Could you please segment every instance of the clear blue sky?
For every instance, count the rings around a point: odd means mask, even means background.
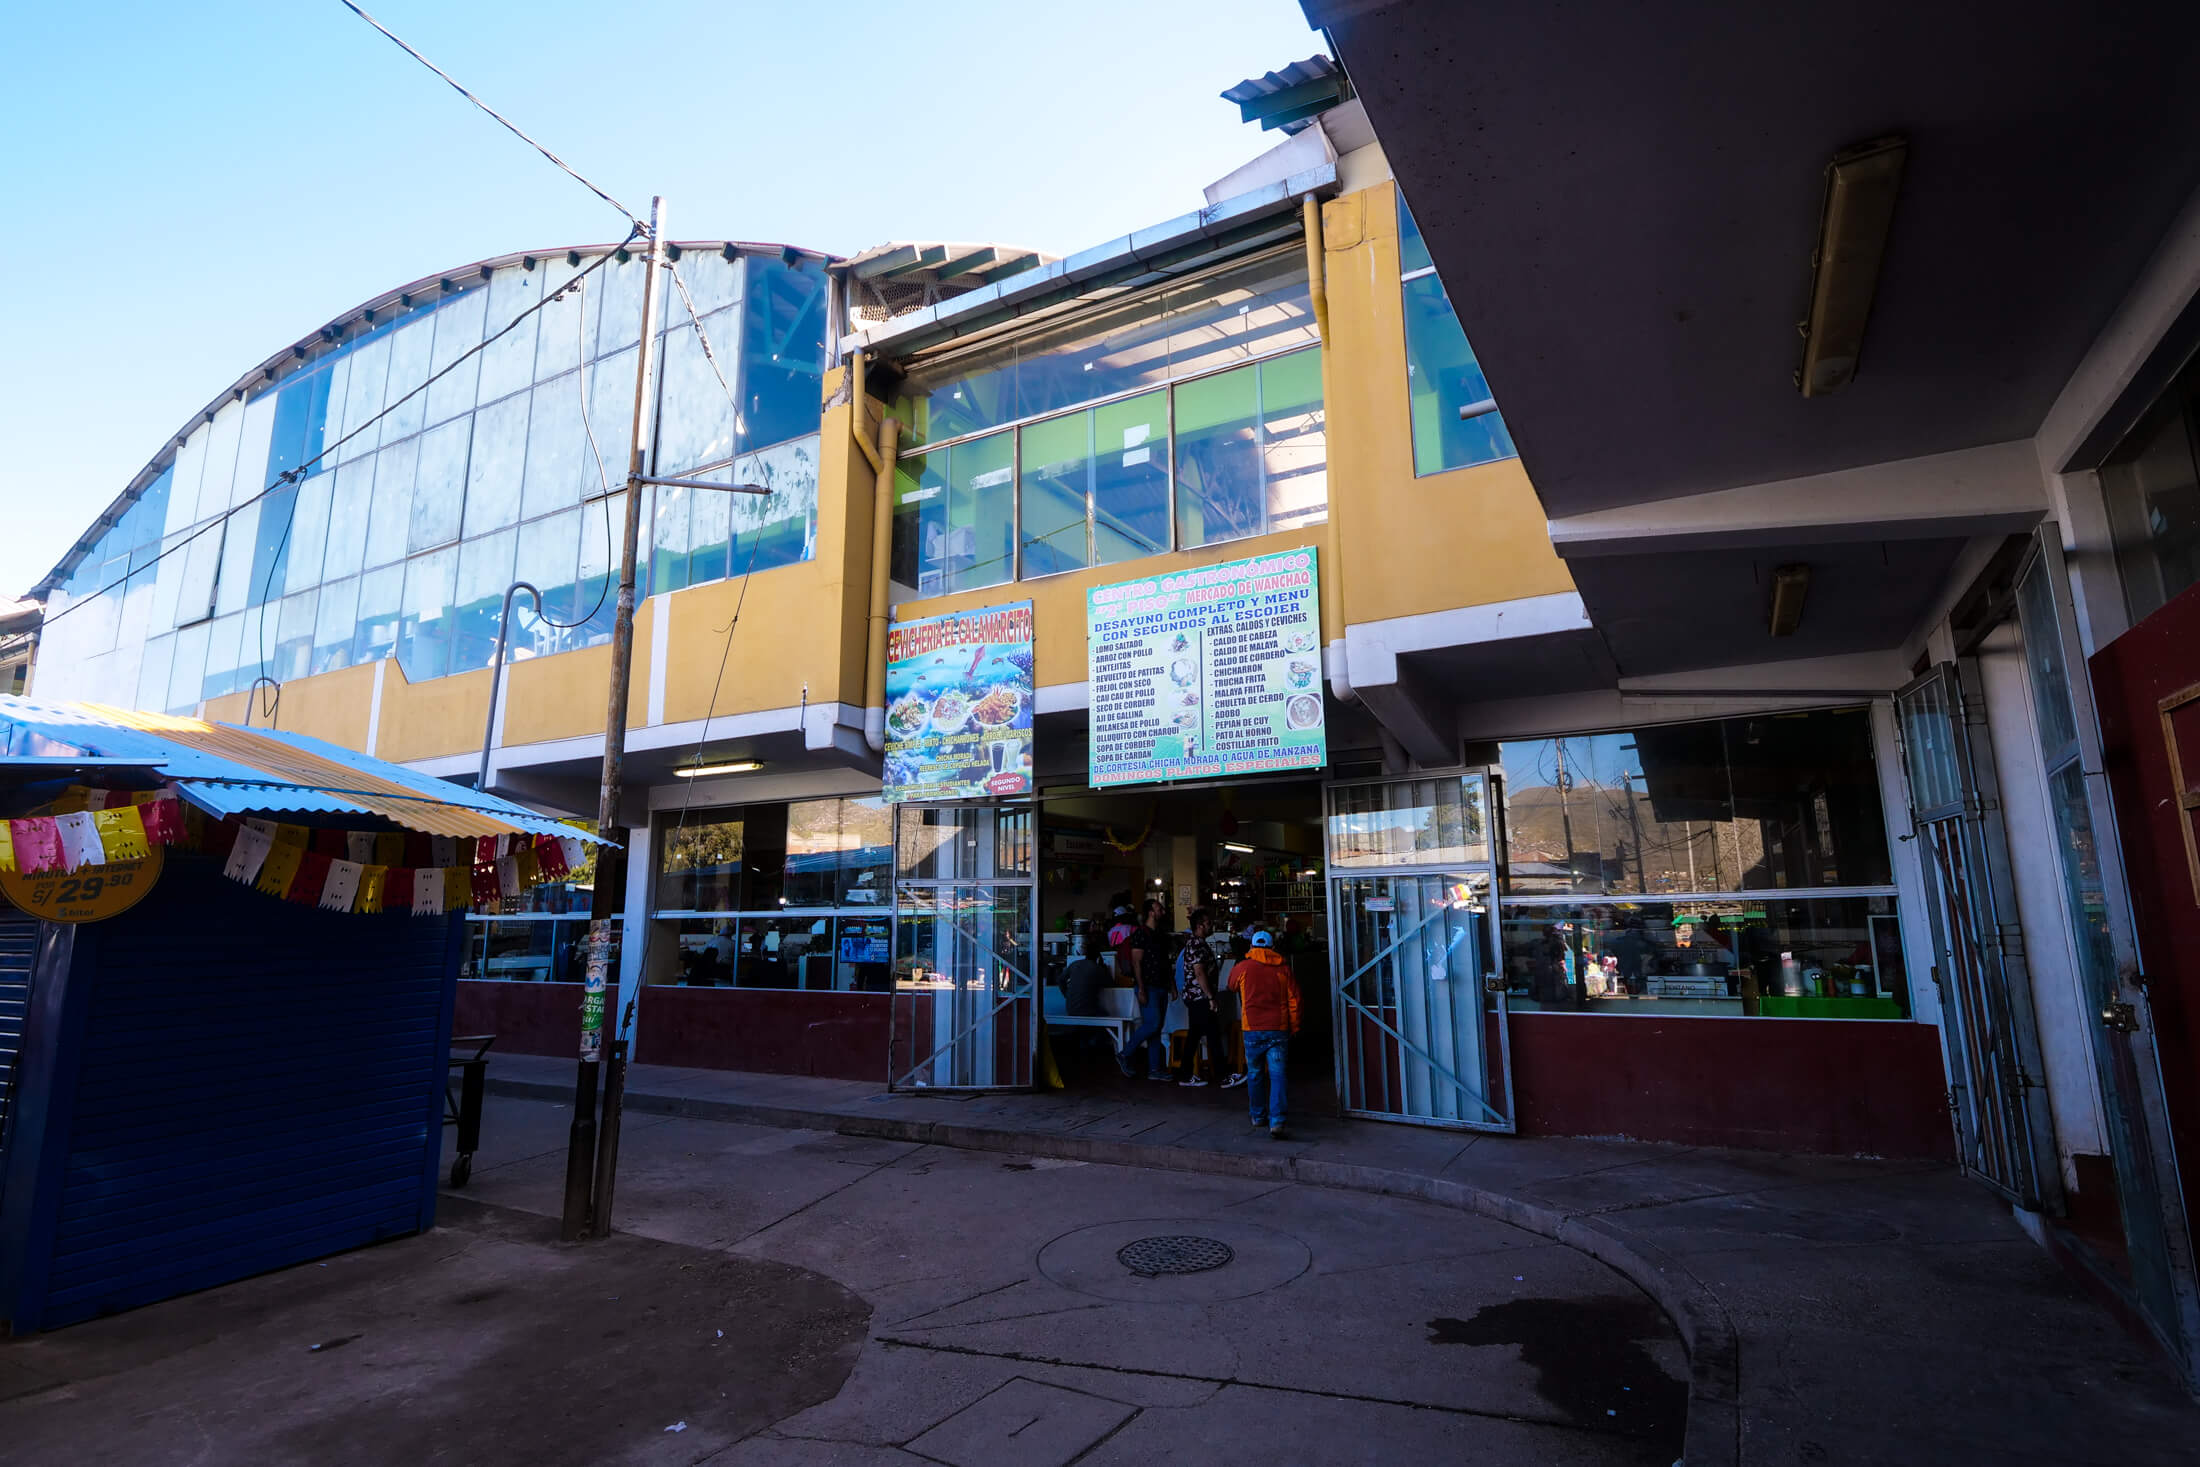
[[[0,596],[27,589],[188,416],[266,356],[381,290],[491,254],[619,238],[619,218],[332,0],[216,0],[194,5],[127,0],[109,5],[8,5],[0,26],[0,177],[10,222],[0,234],[0,348],[9,367],[0,398]],[[635,6],[551,0],[368,0],[369,11],[636,211],[665,194],[674,237],[779,240],[847,254],[890,238],[1003,241],[1063,254],[1199,206],[1199,190],[1274,141],[1215,95],[1233,82],[1324,49],[1293,0],[1116,0],[1103,6],[980,0],[951,7],[690,0]]]

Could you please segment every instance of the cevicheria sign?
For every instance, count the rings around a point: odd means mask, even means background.
[[[946,800],[1020,794],[1032,790],[1033,605],[1027,601],[891,624],[887,633],[886,744],[882,791],[888,800]]]

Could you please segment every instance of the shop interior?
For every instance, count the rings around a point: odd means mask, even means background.
[[[1125,1084],[1112,1060],[1119,1030],[1106,1024],[1063,1023],[1070,1016],[1062,976],[1086,940],[1112,976],[1101,997],[1102,1016],[1127,1020],[1137,1012],[1127,971],[1118,973],[1106,940],[1117,907],[1137,909],[1149,898],[1163,901],[1172,949],[1182,940],[1192,910],[1207,908],[1223,972],[1246,951],[1246,934],[1260,926],[1272,931],[1301,991],[1302,1029],[1292,1044],[1291,1074],[1322,1086],[1332,1082],[1329,930],[1320,779],[1304,779],[1214,787],[1050,792],[1039,803],[1039,970],[1051,1055],[1064,1084],[1072,1088]],[[1181,1008],[1173,1004],[1165,1029],[1176,1074],[1196,1073],[1213,1083],[1204,1059],[1186,1056]],[[1227,1001],[1222,1026],[1234,1069],[1242,1069],[1242,1052]]]

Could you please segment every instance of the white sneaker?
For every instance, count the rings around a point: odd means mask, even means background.
[[[1180,1087],[1191,1088],[1202,1088],[1208,1085],[1208,1081],[1196,1075],[1194,1075],[1178,1083]]]
[[[1247,1080],[1247,1076],[1244,1072],[1229,1076],[1223,1083],[1223,1088],[1234,1088],[1244,1085]]]

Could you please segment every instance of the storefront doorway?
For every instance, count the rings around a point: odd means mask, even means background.
[[[1033,811],[1030,805],[902,805],[895,810],[894,983],[889,1033],[889,1088],[1010,1089],[1030,1087],[1037,1044],[1038,994],[1032,937],[1035,917]]]
[[[1336,965],[1337,1075],[1347,1114],[1449,1127],[1509,1131],[1513,1130],[1504,986],[1497,957],[1497,810],[1488,771],[1472,771],[1335,785],[1328,792],[1329,903]]]

